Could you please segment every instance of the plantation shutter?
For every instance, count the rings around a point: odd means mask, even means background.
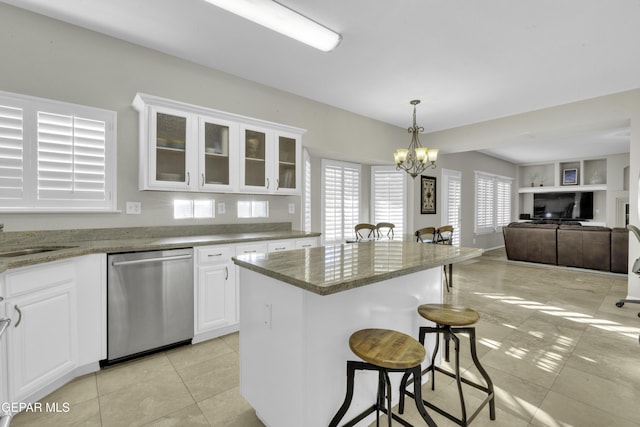
[[[38,147],[37,151],[38,189],[38,200],[105,200],[106,123],[74,116],[61,115],[42,112],[38,112]]]
[[[323,227],[323,234],[324,242],[336,243],[343,242],[348,238],[354,238],[354,227],[359,221],[360,183],[360,166],[356,164],[323,160],[322,173]]]
[[[507,226],[511,221],[511,180],[496,178],[496,199],[497,209],[496,226],[498,227]]]
[[[303,152],[304,156],[304,188],[303,192],[304,204],[304,231],[309,232],[311,231],[311,164],[310,157],[306,148]]]
[[[404,234],[405,230],[406,192],[406,175],[404,171],[398,171],[395,167],[379,166],[372,166],[372,189],[371,189],[373,204],[373,223],[388,222],[395,224],[394,234],[399,235]]]
[[[500,227],[508,224],[511,220],[511,191],[512,179],[508,177],[504,177],[476,171],[476,211],[475,230],[476,234],[483,234],[495,232]]]
[[[116,112],[0,91],[0,212],[110,212],[116,209]]]
[[[24,156],[24,140],[23,109],[0,105],[0,199],[22,199],[24,191],[23,184]]]
[[[494,186],[492,177],[480,172],[476,172],[476,211],[475,232],[478,234],[489,233],[494,231]]]
[[[443,198],[444,208],[444,212],[443,225],[452,225],[454,228],[452,239],[452,244],[456,246],[460,246],[461,224],[461,172],[452,170],[447,170],[443,169],[442,174],[445,194]]]

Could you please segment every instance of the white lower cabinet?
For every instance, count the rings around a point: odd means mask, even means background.
[[[196,248],[195,279],[195,331],[194,342],[212,338],[237,330],[238,325],[236,269],[231,258],[235,253],[233,246],[208,246]]]
[[[99,309],[103,293],[100,288],[104,282],[100,261],[104,259],[99,255],[84,257],[9,270],[3,274],[2,292],[4,299],[4,309],[6,316],[11,318],[11,324],[3,337],[5,353],[0,358],[6,361],[6,401],[11,402],[35,401],[74,377],[97,369],[105,335],[102,330],[104,326],[103,312]],[[82,301],[78,301],[78,289],[81,285],[94,290],[83,289],[82,295],[94,297],[99,301],[86,301],[90,311],[81,309]],[[79,363],[93,366],[88,371],[85,367],[78,373]],[[90,278],[86,274],[88,270],[92,271]],[[91,356],[91,361],[87,360],[86,354]]]

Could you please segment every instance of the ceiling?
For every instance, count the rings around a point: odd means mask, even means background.
[[[416,120],[428,133],[632,89],[640,88],[640,0],[519,0],[447,0],[405,0],[401,2],[362,0],[280,0],[283,4],[342,34],[342,43],[332,52],[324,53],[266,29],[213,6],[203,0],[0,0],[4,2],[292,93],[404,128],[411,124],[411,99],[421,99]],[[524,135],[521,141],[511,146],[481,151],[518,163],[574,157],[578,142],[580,155],[594,151],[594,155],[629,152],[628,123],[607,123],[545,135]]]

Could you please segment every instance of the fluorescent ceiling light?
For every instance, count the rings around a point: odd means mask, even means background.
[[[333,50],[341,42],[341,35],[294,11],[272,0],[204,0],[214,5],[249,20],[325,52]]]

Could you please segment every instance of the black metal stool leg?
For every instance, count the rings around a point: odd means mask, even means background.
[[[355,364],[348,360],[347,365],[347,389],[344,402],[329,424],[329,427],[337,427],[339,422],[343,418],[347,411],[351,403],[353,396],[354,386]]]
[[[454,341],[455,349],[455,377],[457,385],[460,400],[461,408],[461,417],[462,425],[467,425],[467,421],[466,408],[464,400],[464,396],[462,388],[462,384],[460,372],[460,363],[459,358],[460,342],[458,337],[454,334],[450,332],[450,338]]]
[[[476,345],[476,341],[475,328],[469,328],[470,346],[472,359],[476,367],[484,379],[487,384],[487,388],[490,395],[489,405],[490,411],[490,419],[494,421],[496,417],[495,412],[495,396],[493,384],[488,374],[479,361],[477,356]]]
[[[418,411],[427,424],[431,427],[437,427],[436,423],[433,420],[428,414],[425,409],[421,392],[422,381],[421,380],[421,366],[419,365],[411,369],[409,372],[413,374],[414,384],[414,398]],[[404,395],[404,394],[401,389],[401,394]]]

